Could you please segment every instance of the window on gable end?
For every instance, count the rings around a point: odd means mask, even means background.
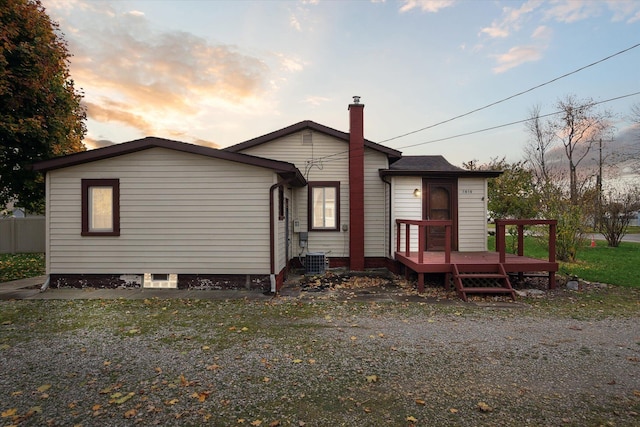
[[[83,179],[81,184],[82,190],[82,225],[81,236],[120,236],[119,179]]]
[[[340,184],[337,180],[336,182],[309,182],[308,186],[309,190],[308,197],[309,203],[308,210],[310,230],[317,231],[335,231],[339,229],[340,191]]]

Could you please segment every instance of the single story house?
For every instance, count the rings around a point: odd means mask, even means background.
[[[487,180],[500,174],[494,171],[467,171],[449,164],[442,156],[403,156],[399,151],[364,139],[364,106],[356,96],[349,106],[349,132],[342,132],[311,121],[304,121],[221,150],[152,137],[39,162],[33,167],[46,174],[46,264],[51,286],[135,282],[147,287],[173,287],[224,286],[225,280],[275,291],[281,287],[290,266],[299,263],[311,270],[323,271],[324,266],[346,266],[355,272],[379,266],[398,272],[397,250],[407,236],[414,251],[422,241],[417,234],[398,233],[399,220],[445,220],[449,226],[427,227],[426,250],[443,251],[446,241],[454,252],[487,251]]]

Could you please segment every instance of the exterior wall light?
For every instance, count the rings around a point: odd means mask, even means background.
[[[421,197],[421,190],[417,188],[415,190],[414,188],[413,195],[414,197],[419,198]]]

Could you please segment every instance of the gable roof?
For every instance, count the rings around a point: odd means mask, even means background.
[[[407,156],[403,157],[394,163],[390,165],[389,169],[380,169],[380,176],[440,176],[455,177],[460,176],[491,177],[496,177],[503,173],[499,171],[473,170],[468,170],[452,165],[442,155],[424,155],[422,156]]]
[[[33,165],[34,170],[44,172],[110,158],[154,148],[163,148],[188,153],[260,167],[271,169],[286,179],[291,179],[291,185],[306,186],[306,180],[298,169],[291,163],[243,154],[225,151],[208,147],[155,137],[147,137],[142,139],[132,141],[92,150],[76,153],[39,162]]]
[[[344,141],[349,143],[349,133],[342,132],[337,130],[317,123],[309,120],[305,120],[276,131],[263,135],[223,149],[224,151],[237,152],[275,140],[303,130],[312,130]],[[402,157],[401,152],[365,139],[363,144],[367,147],[387,155],[390,161],[394,161]]]

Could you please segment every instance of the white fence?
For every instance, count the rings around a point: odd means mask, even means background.
[[[46,232],[44,216],[32,216],[32,217],[0,219],[0,253],[38,253],[45,252],[45,236]]]

